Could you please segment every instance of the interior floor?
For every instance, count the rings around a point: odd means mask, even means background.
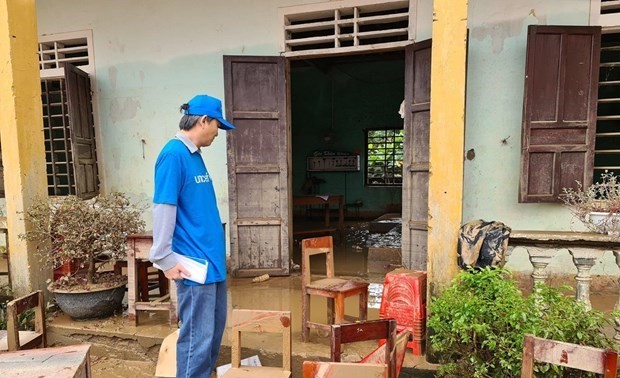
[[[390,271],[402,265],[401,247],[401,234],[400,219],[398,214],[392,214],[388,221],[384,219],[346,219],[344,223],[344,236],[341,240],[338,232],[310,235],[295,237],[293,245],[292,258],[294,264],[301,266],[301,239],[319,236],[332,235],[334,239],[334,264],[335,274],[341,276],[354,276],[368,278],[375,276],[384,277],[386,272]],[[322,227],[324,219],[320,213],[299,215],[295,216],[293,221],[295,229],[314,229]],[[325,274],[325,259],[321,255],[311,258],[311,268],[313,274]],[[337,223],[337,219],[332,218],[331,223]]]

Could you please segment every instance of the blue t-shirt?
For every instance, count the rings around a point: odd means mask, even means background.
[[[176,225],[172,242],[172,250],[189,257],[207,260],[209,264],[205,283],[220,282],[226,280],[225,247],[225,237],[217,205],[213,184],[199,151],[192,153],[181,140],[176,138],[169,141],[160,152],[155,167],[155,180],[154,203],[174,205],[177,207]],[[197,283],[184,279],[184,284],[193,285]]]

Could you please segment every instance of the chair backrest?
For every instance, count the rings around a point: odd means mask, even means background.
[[[312,255],[325,254],[326,262],[326,276],[331,279],[335,276],[334,272],[333,251],[333,240],[332,236],[321,237],[302,239],[302,281],[303,285],[308,285],[311,281],[310,258]]]
[[[46,341],[45,310],[43,292],[40,290],[8,302],[7,307],[7,332],[8,350],[11,351],[41,347],[46,347]],[[35,329],[34,332],[28,332],[29,336],[27,342],[20,341],[19,320],[19,315],[30,309],[34,309],[35,313],[34,322]]]
[[[617,367],[618,355],[615,350],[608,350],[540,338],[530,335],[526,335],[524,341],[522,369],[521,378],[529,378],[533,377],[533,369],[534,361],[548,363],[600,374],[604,374],[604,378],[610,378],[617,377]]]
[[[282,333],[282,361],[283,370],[291,371],[291,311],[285,311],[244,310],[236,309],[232,310],[232,340],[231,353],[232,367],[236,368],[240,367],[241,355],[241,347],[240,342],[241,336],[241,332],[266,333]]]
[[[376,378],[386,378],[386,366],[381,364],[369,364],[349,363],[333,362],[311,361],[304,361],[303,366],[303,373],[302,378],[349,378],[353,377]]]
[[[396,356],[395,347],[397,322],[393,319],[383,319],[381,320],[366,321],[348,324],[342,324],[332,325],[331,340],[331,360],[335,362],[340,362],[341,358],[341,344],[364,341],[386,339],[385,350],[385,362],[388,368],[388,377],[392,378],[396,378]]]

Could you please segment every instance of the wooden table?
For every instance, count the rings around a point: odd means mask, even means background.
[[[340,241],[343,241],[344,231],[344,196],[340,195],[328,195],[324,196],[314,195],[310,195],[306,196],[293,196],[293,206],[312,205],[323,205],[325,210],[324,228],[309,230],[298,230],[293,232],[294,236],[296,233],[297,235],[306,233],[327,232],[333,231],[335,229],[330,227],[330,204],[334,203],[338,205],[338,225],[337,229],[340,237]]]
[[[13,377],[64,378],[91,378],[90,351],[91,344],[81,344],[62,347],[45,348],[24,350],[12,352],[0,353],[0,373],[3,378]]]

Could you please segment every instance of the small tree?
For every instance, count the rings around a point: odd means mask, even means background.
[[[78,262],[86,272],[71,280],[68,276],[63,277],[62,282],[54,283],[58,287],[73,286],[84,282],[87,287],[97,283],[99,277],[97,273],[99,263],[126,257],[126,239],[129,234],[142,232],[145,225],[141,217],[141,209],[131,203],[123,193],[113,193],[107,196],[101,195],[89,200],[83,200],[75,196],[59,197],[36,201],[25,213],[25,217],[31,228],[21,237],[52,248],[38,251],[43,261],[56,268],[68,262]]]

